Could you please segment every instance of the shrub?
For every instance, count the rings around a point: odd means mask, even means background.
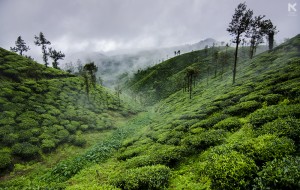
[[[40,156],[39,152],[39,148],[38,147],[27,142],[22,142],[24,143],[19,143],[15,144],[12,148],[12,154],[20,157],[25,160],[31,160],[36,158]]]
[[[257,171],[257,167],[254,161],[246,156],[242,154],[235,151],[229,151],[221,154],[213,151],[206,157],[205,164],[204,168],[202,170],[200,175],[202,174],[206,175],[210,178],[212,182],[211,187],[213,189],[247,189],[251,186],[253,177]]]
[[[206,119],[194,124],[194,125],[191,126],[191,128],[200,128],[198,127],[205,128],[209,128],[216,124],[220,121],[228,117],[228,115],[220,113],[216,113],[212,115]]]
[[[87,131],[89,128],[89,126],[87,125],[80,125],[79,129],[83,131]]]
[[[35,128],[39,127],[39,123],[34,119],[30,118],[22,118],[21,122],[18,124],[20,130],[21,129],[26,129]]]
[[[176,131],[175,130],[171,131],[168,131],[159,135],[159,137],[157,141],[158,142],[163,144],[178,145],[180,143],[182,136],[183,138],[184,133],[180,131]]]
[[[167,185],[169,180],[170,174],[170,169],[167,167],[163,165],[155,165],[151,166],[147,166],[128,170],[122,173],[117,174],[111,181],[112,184],[120,188],[125,189],[131,190],[148,189],[150,190],[155,189],[164,189]]]
[[[291,139],[284,137],[278,137],[275,135],[265,134],[267,135],[262,135],[258,137],[244,142],[238,149],[255,160],[261,165],[262,162],[270,161],[275,158],[280,158],[284,156],[288,155],[294,152],[295,151],[295,147],[294,143]]]
[[[265,101],[266,101],[268,105],[273,105],[278,103],[283,96],[279,94],[269,94],[265,96]]]
[[[72,144],[79,147],[83,147],[87,142],[84,138],[80,136],[76,136],[72,141]]]
[[[46,153],[49,152],[50,152],[55,149],[56,145],[54,140],[48,139],[44,139],[43,141],[42,139],[42,143],[41,145],[42,151]]]
[[[3,171],[10,168],[11,166],[12,168],[12,161],[10,153],[7,151],[5,151],[1,150],[0,153],[0,171]]]
[[[141,145],[139,146],[132,146],[128,147],[121,153],[116,157],[120,160],[126,160],[137,156],[146,150],[150,146]]]
[[[240,115],[245,116],[250,113],[254,111],[260,107],[261,107],[261,105],[260,103],[253,100],[251,101],[242,102],[240,103],[230,107],[223,111],[226,113],[233,115]]]
[[[214,128],[218,129],[222,129],[230,131],[234,131],[241,127],[242,123],[240,121],[238,117],[231,117],[227,118],[219,122],[215,125],[214,124]]]
[[[183,147],[174,146],[168,145],[157,145],[159,146],[154,145],[153,147],[149,147],[148,149],[149,153],[146,155],[142,155],[131,158],[126,160],[126,166],[130,168],[134,167],[138,167],[156,164],[162,164],[170,166],[172,166],[176,165],[178,161],[182,159],[185,155],[187,150]]]
[[[279,190],[283,189],[288,190],[300,189],[300,157],[296,157],[288,156],[281,159],[274,159],[273,161],[267,162],[265,166],[264,165],[262,171],[258,172],[258,176],[255,180],[255,188],[253,189],[272,189]]]
[[[185,147],[176,146],[168,145],[160,145],[158,146],[154,146],[153,149],[150,149],[151,153],[150,154],[151,159],[155,161],[155,163],[157,163],[167,165],[172,167],[172,166],[176,165],[179,160],[183,159],[186,153],[186,151]]]
[[[18,143],[19,135],[20,134],[13,133],[9,133],[9,134],[4,136],[2,140],[3,144],[9,146],[10,146],[16,143],[17,141]]]
[[[67,142],[69,137],[69,132],[66,130],[65,129],[57,131],[56,135],[55,136],[59,141],[61,143]]]
[[[297,119],[289,117],[284,119],[280,118],[279,118],[271,122],[269,122],[263,125],[262,128],[257,131],[259,135],[260,134],[274,134],[280,137],[285,136],[286,136],[294,140],[296,143],[297,145],[300,141],[300,119]]]
[[[226,131],[222,129],[216,129],[218,130],[213,129],[201,133],[199,134],[191,135],[187,137],[183,140],[184,144],[193,149],[193,150],[195,149],[204,150],[212,146],[215,146],[224,142],[226,135]]]
[[[261,126],[261,125],[274,120],[280,117],[282,118],[287,117],[300,117],[300,104],[297,104],[293,105],[274,105],[259,109],[249,115],[250,123],[257,126]]]
[[[52,116],[49,114],[41,114],[41,116],[43,119],[42,125],[45,126],[51,126],[58,123],[58,119],[56,117]]]

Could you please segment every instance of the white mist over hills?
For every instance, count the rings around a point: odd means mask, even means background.
[[[140,69],[144,69],[148,67],[162,62],[175,56],[175,50],[176,52],[180,51],[180,55],[181,54],[202,49],[206,46],[210,47],[214,44],[218,45],[221,43],[211,38],[206,39],[194,44],[189,44],[176,46],[172,47],[155,49],[143,50],[127,50],[115,51],[104,53],[96,53],[98,52],[84,54],[76,54],[83,58],[82,59],[83,62],[89,61],[93,61],[98,67],[98,76],[102,78],[104,85],[112,87],[120,75],[126,73],[131,74],[135,72]]]

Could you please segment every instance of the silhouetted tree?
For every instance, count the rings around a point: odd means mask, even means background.
[[[208,45],[206,45],[204,49],[205,57],[209,56],[208,55]]]
[[[115,88],[116,95],[118,99],[118,102],[120,108],[121,102],[120,95],[122,94],[122,90],[120,86],[118,84]]]
[[[95,62],[89,62],[91,63],[87,63],[83,68],[83,70],[82,74],[84,78],[86,90],[86,92],[89,100],[89,98],[90,87],[93,86],[95,89],[96,87],[96,73],[98,70],[98,69],[94,63]]]
[[[97,66],[93,63],[95,62],[91,62],[91,63],[86,64],[83,69],[85,71],[89,74],[91,83],[95,88],[96,82],[96,73],[98,70]]]
[[[65,71],[71,74],[74,74],[75,70],[74,66],[72,62],[73,61],[69,61],[71,62],[65,63]]]
[[[77,62],[77,67],[78,75],[82,75],[83,71],[83,67],[82,63],[80,59],[78,59]]]
[[[58,68],[58,60],[59,60],[61,59],[62,61],[65,56],[65,54],[64,54],[60,51],[52,50],[52,48],[49,48],[49,55],[53,60],[53,64],[52,62],[53,68],[59,69]]]
[[[250,59],[252,59],[255,53],[257,46],[261,43],[263,43],[264,30],[264,26],[263,25],[264,21],[262,19],[266,16],[262,15],[264,16],[258,15],[260,16],[255,16],[252,20],[250,24],[250,28],[246,33],[246,37],[250,38],[250,44],[249,55]]]
[[[21,37],[20,35],[17,39],[17,41],[15,41],[15,46],[17,47],[10,47],[11,51],[19,53],[22,57],[23,53],[24,52],[28,52],[26,51],[30,50],[29,46],[26,46],[26,44],[22,38]]]
[[[40,46],[42,47],[43,59],[44,62],[46,67],[48,67],[48,59],[49,53],[47,52],[47,48],[46,46],[51,44],[51,42],[47,40],[46,39],[43,33],[41,32],[40,31],[39,36],[35,36],[36,41],[34,41],[35,45]]]
[[[237,60],[238,50],[239,42],[240,44],[242,34],[248,30],[250,25],[253,13],[253,11],[248,9],[245,3],[240,3],[236,9],[228,28],[227,29],[227,30],[230,34],[234,36],[233,43],[236,43],[235,58],[233,72],[233,84],[235,83],[236,71]]]
[[[212,64],[214,64],[215,72],[215,78],[217,75],[218,61],[219,56],[219,52],[217,50],[213,50],[212,59]]]
[[[225,65],[227,65],[228,57],[227,50],[229,46],[228,45],[227,43],[225,47],[225,52],[223,51],[219,52],[219,63],[221,63],[221,79],[223,79],[224,69]]]
[[[192,92],[193,86],[195,87],[196,78],[199,74],[199,70],[197,68],[193,67],[188,67],[186,70],[186,74],[184,78],[185,83],[184,88],[188,91],[190,95],[190,100],[192,97]]]
[[[279,32],[276,28],[271,21],[272,20],[265,20],[264,22],[263,20],[262,27],[261,25],[263,33],[267,35],[268,42],[269,46],[269,50],[272,50],[274,46],[274,35],[278,33]]]

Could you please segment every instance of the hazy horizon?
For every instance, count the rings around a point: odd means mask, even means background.
[[[72,54],[97,52],[106,53],[111,52],[134,51],[148,49],[154,49],[194,43],[207,38],[212,38],[218,41],[223,41],[227,42],[232,38],[226,30],[237,5],[245,1],[235,0],[168,0],[164,1],[158,0],[142,0],[138,1],[130,0],[67,0],[63,1],[55,0],[51,1],[41,0],[0,0],[0,22],[1,26],[6,26],[0,28],[0,46],[6,49],[13,47],[18,36],[22,36],[25,42],[30,46],[31,50],[25,53],[31,56],[38,61],[42,63],[42,58],[40,48],[34,45],[34,36],[39,34],[42,31],[50,42],[52,47],[65,53],[66,57],[64,62],[75,59]],[[271,3],[266,1],[252,0],[246,2],[247,6],[254,11],[254,15],[266,15],[266,19],[271,19],[273,23],[277,26],[279,33],[275,37],[275,41],[282,42],[284,38],[289,38],[295,36],[299,31],[299,14],[296,6],[296,11],[292,12],[288,11],[288,4],[298,4],[299,0],[295,1],[276,0]]]

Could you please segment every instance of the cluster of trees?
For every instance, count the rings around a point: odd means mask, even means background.
[[[34,37],[35,39],[34,43],[38,46],[41,46],[42,49],[43,59],[44,62],[46,67],[48,67],[48,57],[49,57],[53,60],[52,64],[53,68],[59,69],[58,64],[58,60],[63,60],[63,59],[65,56],[65,54],[60,51],[55,50],[51,48],[51,47],[47,49],[47,45],[51,45],[51,42],[47,40],[42,32],[40,32],[39,35]],[[15,42],[15,47],[10,47],[11,51],[18,53],[22,56],[23,56],[23,53],[28,51],[29,49],[30,51],[29,45],[28,47],[20,35]],[[30,55],[29,58],[31,58]]]
[[[235,83],[236,69],[238,50],[239,45],[244,38],[250,38],[250,58],[252,58],[256,49],[259,44],[263,42],[263,38],[266,36],[269,43],[269,47],[270,51],[273,47],[274,41],[274,35],[278,32],[276,28],[270,20],[264,20],[265,15],[253,16],[253,11],[247,8],[246,3],[240,3],[236,9],[231,21],[228,26],[227,31],[235,38],[231,41],[236,44],[235,57],[233,73],[233,83]]]

